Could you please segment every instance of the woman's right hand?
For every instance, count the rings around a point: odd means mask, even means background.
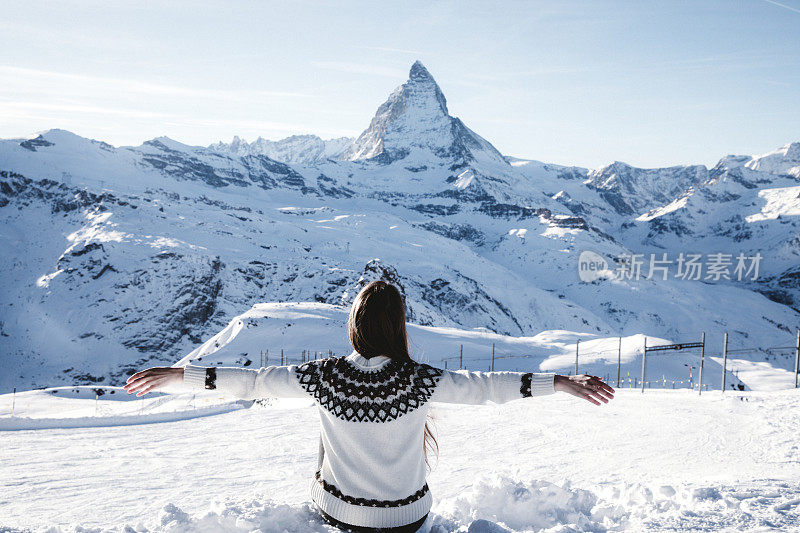
[[[182,383],[184,370],[182,367],[177,368],[171,367],[153,367],[148,369],[140,371],[130,376],[123,388],[130,394],[136,392],[137,397],[141,396],[149,392],[163,388],[169,385],[178,384]]]
[[[572,376],[555,375],[554,380],[554,387],[555,391],[562,391],[586,400],[596,405],[601,405],[600,402],[607,403],[614,397],[615,390],[602,381],[599,377],[585,374]]]

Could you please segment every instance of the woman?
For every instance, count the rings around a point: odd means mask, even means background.
[[[398,289],[384,281],[375,281],[365,286],[354,300],[348,319],[349,338],[354,349],[350,355],[316,360],[299,365],[273,366],[258,369],[188,366],[184,368],[157,367],[138,372],[129,378],[124,389],[139,396],[171,384],[182,383],[192,389],[216,389],[223,393],[246,399],[265,397],[314,397],[322,420],[318,468],[311,485],[311,497],[324,519],[335,526],[352,531],[415,532],[425,523],[433,499],[426,483],[427,452],[437,444],[426,422],[430,402],[475,404],[508,402],[512,400],[564,391],[599,405],[612,399],[614,390],[593,375],[565,376],[548,373],[448,371],[413,361],[409,354],[405,323],[405,304]]]

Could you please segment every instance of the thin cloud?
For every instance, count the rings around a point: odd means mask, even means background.
[[[56,85],[62,82],[68,82],[85,85],[95,91],[100,87],[127,93],[156,94],[181,97],[198,98],[249,100],[255,98],[305,98],[311,96],[303,93],[293,92],[240,90],[208,89],[159,84],[131,79],[112,78],[41,70],[5,65],[0,65],[0,74],[8,74],[12,83],[19,83],[27,81]],[[6,90],[11,83],[4,83]]]
[[[397,48],[383,47],[368,46],[363,48],[373,50],[387,52],[414,55],[421,55],[421,52],[415,50],[401,49]]]
[[[110,115],[134,118],[165,118],[171,116],[167,114],[145,111],[84,105],[43,103],[35,102],[0,102],[0,112],[12,114],[16,111],[26,110],[31,111],[46,111],[106,115]]]
[[[315,61],[310,64],[318,68],[348,73],[363,74],[403,79],[407,76],[407,72],[383,66],[358,64],[352,63],[333,61]]]
[[[800,13],[800,9],[789,6],[778,2],[773,0],[764,0],[764,1],[769,3],[786,9],[797,13]]]

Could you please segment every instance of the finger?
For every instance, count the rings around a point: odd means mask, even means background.
[[[609,400],[613,399],[613,395],[610,394],[604,391],[597,391],[596,394],[598,396],[605,399],[605,401],[607,404]]]
[[[600,399],[602,402],[607,404],[610,400],[612,398],[609,398],[598,392],[597,392],[593,394],[593,397]]]
[[[598,401],[594,399],[591,395],[587,394],[583,396],[586,400],[596,405],[602,405]]]
[[[127,383],[122,387],[126,389],[127,390],[129,390],[138,386],[148,379],[148,377],[143,377],[137,378],[137,379]]]
[[[605,384],[603,384],[602,387],[602,389],[610,394],[615,394],[615,389]]]
[[[599,379],[601,378],[595,378],[595,380],[591,382],[596,388],[596,390],[602,390],[612,394],[616,391],[601,380]]]
[[[137,397],[143,396],[144,395],[152,391],[154,387],[153,386],[149,386],[142,390],[141,392],[137,393]]]
[[[594,399],[603,403],[608,403],[608,399],[607,399],[599,394],[599,393],[593,391],[588,393],[588,395]]]
[[[127,380],[129,382],[133,380],[135,380],[147,374],[147,372],[148,374],[150,369],[146,369],[137,372],[131,375]]]
[[[131,383],[143,378],[150,376],[152,373],[149,369],[147,370],[141,371],[129,377],[126,382]]]
[[[151,377],[148,375],[146,375],[126,383],[123,388],[128,388],[137,386],[143,382],[143,381],[148,379]]]
[[[143,378],[136,382],[136,384],[128,386],[127,390],[129,394],[141,390],[151,383],[151,378]]]
[[[599,378],[598,377],[595,383],[596,383],[596,385],[603,389],[610,390],[608,391],[614,393],[614,389],[606,383]]]
[[[600,384],[594,384],[590,387],[595,393],[599,393],[604,395],[613,397],[613,392],[608,390],[608,388],[603,386]]]
[[[151,379],[156,379],[164,375],[155,369],[149,369],[144,371],[141,376],[134,380],[128,383],[128,385],[138,385],[142,380]]]

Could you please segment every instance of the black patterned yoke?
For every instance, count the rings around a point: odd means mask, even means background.
[[[409,361],[392,360],[378,370],[371,371],[358,368],[344,357],[336,357],[300,364],[295,370],[301,386],[326,410],[343,420],[357,422],[385,422],[393,420],[422,406],[431,397],[442,374],[442,370],[426,364]]]

